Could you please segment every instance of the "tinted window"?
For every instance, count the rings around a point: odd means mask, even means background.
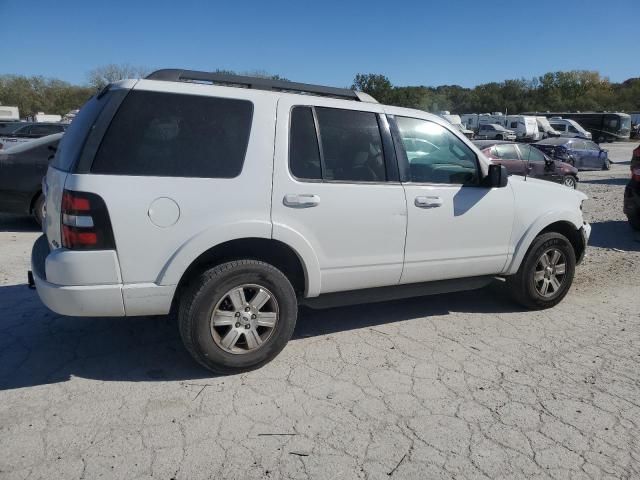
[[[43,136],[48,135],[62,131],[62,127],[55,125],[32,125],[30,133],[34,135],[41,135]]]
[[[251,101],[143,91],[132,91],[124,100],[107,131],[97,153],[91,170],[95,173],[133,175],[190,177],[231,178],[237,176],[241,171],[249,139],[253,107]]]
[[[578,131],[574,126],[570,125],[568,127],[568,131],[572,133],[579,133]]]
[[[566,131],[566,127],[565,124],[555,123],[550,123],[551,127],[555,130],[562,132]]]
[[[535,148],[528,145],[522,145],[518,145],[521,154],[522,160],[526,161],[537,162],[543,162],[546,160],[544,155],[540,151]]]
[[[516,122],[511,122],[510,127],[511,129],[516,128],[517,130],[518,124],[517,120]]]
[[[499,144],[494,147],[497,158],[504,159],[518,160],[519,158],[516,149],[515,145],[511,144]]]
[[[316,107],[316,113],[318,121],[322,146],[324,165],[323,177],[327,180],[358,181],[386,181],[386,173],[384,161],[382,141],[375,113],[328,108]]]
[[[439,124],[428,121],[403,117],[395,117],[407,155],[410,180],[416,182],[452,184],[467,184],[476,183],[478,178],[476,156],[466,144],[451,132]],[[430,147],[413,150],[418,141]]]
[[[296,107],[292,110],[290,128],[290,166],[292,174],[298,178],[307,179],[321,179],[322,177],[320,157],[316,132],[313,116],[313,112],[311,107]]]

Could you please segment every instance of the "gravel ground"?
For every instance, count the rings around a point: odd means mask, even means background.
[[[168,318],[86,319],[57,316],[44,308],[35,293],[24,286],[30,248],[38,233],[28,219],[0,215],[0,479],[51,478],[160,478],[164,479],[393,478],[640,478],[640,238],[629,229],[622,213],[622,196],[632,144],[609,145],[614,164],[610,172],[582,172],[579,188],[590,196],[585,211],[593,227],[591,245],[569,296],[557,307],[543,312],[526,312],[506,299],[499,285],[471,292],[320,311],[302,309],[295,337],[276,360],[254,373],[214,378],[194,364],[181,346],[174,321]]]

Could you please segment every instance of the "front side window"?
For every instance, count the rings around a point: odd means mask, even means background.
[[[376,113],[321,107],[315,107],[318,122],[323,158],[323,179],[331,181],[358,181],[381,182],[386,181],[386,173],[381,136]]]
[[[599,151],[600,149],[594,142],[590,141],[585,141],[586,148],[589,150],[594,150]]]
[[[568,128],[569,132],[574,133],[579,133],[577,129],[573,126],[571,125],[570,124]]]
[[[544,154],[534,147],[532,147],[529,145],[520,144],[518,147],[520,151],[522,160],[532,162],[545,162],[545,158]]]
[[[557,131],[562,132],[566,131],[566,128],[564,124],[552,123],[550,124],[553,129]]]
[[[512,122],[510,126],[510,128],[517,128],[518,126],[518,122]]]
[[[247,149],[253,112],[253,103],[244,100],[144,91],[132,91],[125,98],[106,132],[91,168],[92,173],[105,174],[215,178],[231,178],[240,174]]]
[[[571,145],[573,149],[584,150],[586,147],[585,142],[581,140],[576,140],[572,141]]]
[[[402,141],[406,152],[409,165],[409,180],[413,182],[445,184],[474,184],[478,182],[477,158],[473,151],[461,140],[446,128],[434,122],[406,117],[395,117]],[[417,144],[426,146],[415,150]]]

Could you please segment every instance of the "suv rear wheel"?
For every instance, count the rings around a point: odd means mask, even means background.
[[[33,204],[33,209],[32,214],[34,218],[38,225],[42,225],[44,219],[45,213],[45,198],[43,194],[40,194]]]
[[[201,274],[184,293],[180,299],[179,318],[180,333],[185,346],[195,360],[208,369],[218,374],[229,374],[258,368],[272,359],[283,349],[293,333],[297,317],[297,299],[292,285],[282,272],[269,264],[254,260],[238,260],[219,265]]]
[[[538,236],[534,241],[516,274],[507,278],[507,283],[514,299],[522,305],[530,309],[543,309],[552,307],[559,303],[567,294],[572,283],[575,271],[576,258],[573,248],[567,238],[555,231]]]

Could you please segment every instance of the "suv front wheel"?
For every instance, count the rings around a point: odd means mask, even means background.
[[[257,368],[273,359],[284,347],[293,334],[297,317],[297,299],[291,283],[281,271],[266,263],[254,260],[238,260],[222,264],[204,272],[187,289],[180,299],[179,322],[181,336],[187,350],[204,367],[218,374],[230,374]]]
[[[506,280],[514,300],[530,309],[543,309],[552,307],[559,303],[568,293],[574,277],[576,260],[575,253],[571,244],[565,236],[555,232],[551,232],[540,235],[534,240],[517,273]]]

